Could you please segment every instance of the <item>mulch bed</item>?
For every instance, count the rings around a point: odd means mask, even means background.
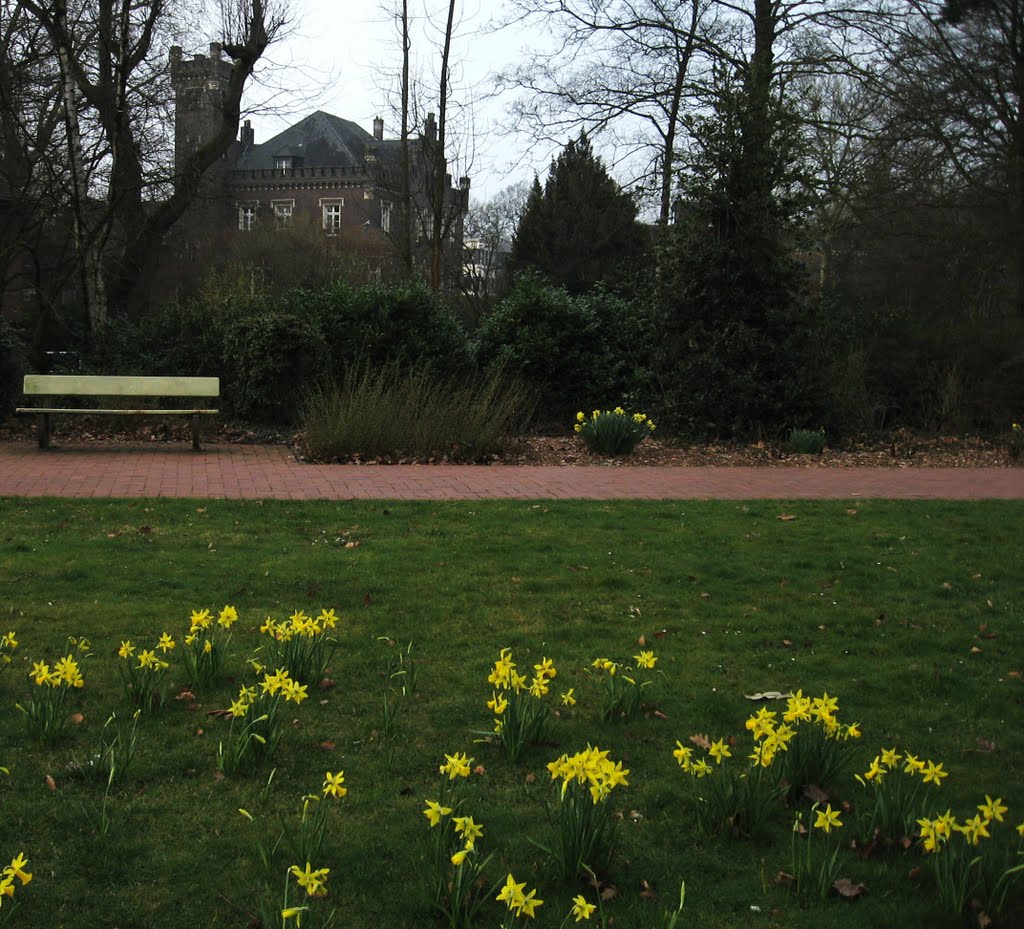
[[[901,430],[887,437],[847,441],[818,455],[788,455],[782,443],[761,442],[678,445],[647,438],[630,456],[607,458],[590,453],[575,435],[523,437],[505,455],[481,463],[496,465],[538,465],[553,466],[596,465],[612,467],[637,466],[885,467],[1004,467],[1009,463],[1005,446],[974,436],[922,436]],[[108,445],[112,442],[188,443],[192,440],[188,425],[183,422],[126,423],[80,418],[58,421],[54,442],[81,445]],[[234,444],[284,444],[295,449],[297,457],[305,460],[300,433],[222,422],[205,424],[203,442]],[[34,440],[34,424],[29,417],[13,417],[0,424],[0,440]],[[364,464],[411,463],[405,459],[359,461]],[[442,463],[442,459],[423,463]]]

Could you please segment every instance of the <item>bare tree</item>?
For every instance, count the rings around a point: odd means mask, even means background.
[[[158,261],[164,237],[194,199],[204,173],[220,158],[237,135],[242,91],[258,60],[286,21],[286,0],[219,0],[221,47],[232,62],[217,130],[189,156],[179,174],[171,174],[155,143],[163,142],[171,97],[160,43],[173,23],[173,7],[165,0],[138,3],[131,0],[100,0],[71,7],[67,0],[21,0],[22,8],[45,34],[59,67],[76,248],[84,298],[93,330],[103,327],[109,312],[144,309],[149,299],[147,284]]]

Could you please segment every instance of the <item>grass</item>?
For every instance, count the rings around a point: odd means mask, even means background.
[[[509,442],[523,431],[530,418],[534,401],[529,389],[498,372],[457,387],[422,368],[406,370],[392,364],[379,369],[355,365],[340,385],[315,393],[306,399],[303,417],[304,440],[309,453],[318,460],[373,459],[444,459],[454,461],[477,461],[502,452]]]
[[[600,502],[332,503],[0,500],[0,628],[16,630],[20,646],[0,681],[1,746],[2,862],[24,850],[36,879],[18,892],[15,925],[146,929],[249,926],[263,876],[253,838],[297,825],[301,795],[318,791],[325,772],[344,769],[349,796],[334,802],[320,867],[330,867],[330,898],[316,908],[337,907],[339,924],[356,929],[437,925],[423,903],[424,800],[437,796],[437,767],[446,752],[469,752],[485,770],[466,785],[493,881],[511,871],[544,899],[534,924],[557,928],[582,885],[559,885],[532,840],[551,843],[549,760],[596,743],[631,770],[630,785],[616,791],[618,845],[606,878],[617,890],[604,909],[618,929],[658,926],[686,880],[685,925],[793,927],[959,926],[938,914],[917,850],[891,851],[866,861],[844,851],[842,874],[869,886],[857,901],[796,902],[774,880],[790,859],[789,813],[780,809],[769,836],[756,842],[704,836],[697,830],[671,750],[695,732],[744,740],[743,721],[758,706],[743,695],[768,690],[838,694],[843,721],[860,721],[859,772],[884,745],[942,761],[951,775],[939,791],[943,805],[967,816],[987,793],[1005,799],[1013,825],[1024,819],[1020,563],[1024,540],[1024,505],[999,502]],[[265,617],[337,608],[341,644],[329,672],[337,685],[289,711],[289,724],[275,762],[249,775],[218,778],[215,753],[229,723],[207,712],[228,706],[245,676],[244,663]],[[125,637],[152,643],[165,629],[180,638],[193,608],[238,608],[228,669],[235,680],[140,720],[135,768],[111,788],[70,766],[90,753],[111,710],[131,717],[116,676],[117,646]],[[554,720],[548,742],[528,749],[515,767],[472,732],[490,728],[488,671],[504,645],[523,666],[550,655],[558,669],[555,692],[574,687],[580,703]],[[71,696],[84,721],[52,748],[28,742],[14,703],[26,699],[29,661],[60,656],[69,635],[88,636],[93,657],[82,662],[86,685]],[[629,720],[602,722],[600,682],[586,668],[595,656],[630,660],[641,636],[660,658],[641,713]],[[385,735],[382,696],[396,649],[412,642],[417,683]],[[860,788],[849,775],[831,799],[857,804]],[[1024,920],[1019,889],[1001,924]],[[273,887],[291,861],[286,841],[275,865]],[[175,694],[185,685],[177,654],[169,672]],[[480,925],[497,925],[500,909],[487,905]]]

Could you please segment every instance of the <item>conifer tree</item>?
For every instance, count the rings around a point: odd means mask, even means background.
[[[585,134],[571,141],[552,163],[544,187],[535,179],[513,241],[510,262],[513,273],[532,268],[552,283],[564,287],[571,293],[584,293],[600,281],[619,285],[644,251],[645,239],[642,228],[636,221],[636,207],[631,196],[619,188],[593,150]]]

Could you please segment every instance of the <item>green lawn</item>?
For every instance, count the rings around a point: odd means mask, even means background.
[[[700,833],[672,750],[695,734],[737,739],[738,757],[750,751],[744,720],[760,706],[744,694],[771,691],[836,694],[842,720],[861,724],[852,767],[829,792],[831,805],[850,804],[839,838],[848,845],[866,794],[854,778],[884,746],[941,762],[950,775],[938,791],[935,811],[969,816],[988,793],[1010,806],[1004,832],[1024,820],[1021,554],[1024,550],[1024,504],[996,502],[599,502],[317,503],[190,501],[0,501],[0,631],[15,630],[19,646],[0,680],[0,740],[1,865],[23,850],[35,880],[16,890],[13,926],[138,929],[249,926],[267,884],[254,841],[287,834],[272,861],[271,885],[280,900],[303,794],[318,793],[326,771],[344,770],[348,796],[331,802],[327,837],[316,867],[330,867],[329,898],[313,901],[304,928],[332,909],[346,929],[437,925],[424,900],[425,800],[436,798],[444,753],[467,752],[482,769],[465,782],[466,810],[485,826],[479,845],[493,882],[512,872],[544,900],[533,923],[556,929],[584,884],[558,882],[535,843],[551,842],[548,811],[557,798],[545,765],[560,755],[597,744],[630,769],[629,785],[613,792],[618,846],[602,881],[611,888],[603,916],[616,929],[657,927],[686,880],[682,927],[941,926],[927,862],[916,847],[883,851],[867,859],[841,850],[842,875],[867,885],[857,900],[798,901],[775,879],[790,868],[792,810],[779,805],[768,834],[752,840]],[[328,673],[336,684],[293,706],[276,757],[247,775],[217,776],[217,748],[232,724],[207,711],[226,708],[254,674],[246,666],[265,618],[335,608],[339,643]],[[188,688],[179,652],[192,609],[238,609],[225,682],[140,720],[137,763],[103,800],[105,783],[81,774],[108,714],[132,715],[118,679],[118,646],[127,638],[149,649],[164,630],[179,640],[168,674],[171,697]],[[487,673],[505,645],[526,670],[545,655],[558,667],[552,698],[572,686],[579,703],[554,717],[546,738],[513,765],[479,733],[491,730]],[[82,721],[54,746],[31,742],[16,704],[31,696],[31,663],[63,656],[68,636],[87,636],[92,656],[80,661],[86,685],[69,696]],[[588,667],[599,655],[631,663],[642,639],[659,660],[640,712],[628,719],[601,720],[602,681]],[[417,681],[387,737],[382,710],[389,658],[411,642]],[[997,925],[1021,925],[1024,901],[1018,886]],[[477,924],[497,927],[503,907],[487,902]],[[0,896],[0,925],[12,901]]]

